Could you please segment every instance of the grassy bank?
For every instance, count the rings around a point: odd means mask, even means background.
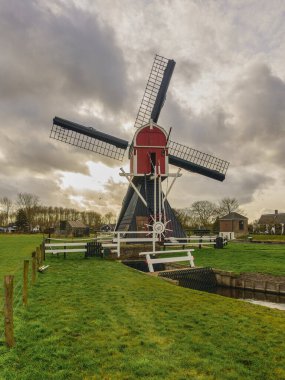
[[[246,272],[263,273],[267,274],[285,276],[285,246],[281,245],[265,245],[250,243],[246,244],[240,243],[230,243],[222,249],[195,249],[194,255],[195,259],[195,264],[198,266],[209,266],[217,269],[221,269],[231,271],[238,273]]]
[[[36,380],[41,379],[178,379],[259,379],[274,380],[285,379],[285,312],[269,309],[239,301],[178,287],[128,268],[118,262],[106,261],[99,259],[83,259],[81,255],[72,254],[66,258],[48,257],[50,267],[47,273],[39,276],[36,284],[30,293],[28,310],[19,309],[15,325],[16,347],[10,351],[0,344],[0,379]],[[228,260],[221,255],[230,254],[230,249],[196,253],[197,260],[204,260],[211,255],[221,256],[221,263]]]
[[[190,377],[197,379],[281,379],[285,377],[285,336],[284,332],[285,314],[279,311],[269,310],[242,302],[177,287],[137,272],[118,263],[93,259],[88,260],[73,257],[66,260],[54,258],[50,260],[51,267],[48,273],[40,277],[32,293],[29,309],[22,313],[16,327],[17,347],[9,352],[1,347],[2,378],[9,379],[136,379],[140,378],[153,379],[186,379]]]

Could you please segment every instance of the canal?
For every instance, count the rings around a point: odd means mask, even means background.
[[[165,264],[156,264],[155,271],[159,271],[158,276],[177,281],[178,285],[184,287],[219,295],[225,297],[233,298],[245,301],[250,303],[277,309],[285,311],[285,295],[281,295],[268,292],[256,291],[224,286],[219,286],[216,279],[216,276],[212,268],[198,268],[187,270],[184,269],[180,270],[173,270],[165,271]],[[123,264],[144,272],[149,272],[148,267],[145,261],[141,260],[124,260]]]

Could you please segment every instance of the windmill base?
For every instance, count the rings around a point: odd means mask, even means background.
[[[116,231],[145,231],[152,230],[153,218],[155,206],[154,197],[154,180],[149,177],[135,177],[133,183],[141,195],[147,202],[147,208],[144,204],[136,192],[131,185],[129,186],[125,197],[123,201],[122,207],[115,230]],[[161,213],[161,219],[164,223],[167,222],[166,227],[167,228],[164,234],[166,238],[172,237],[183,238],[186,236],[181,224],[177,218],[167,199],[164,202],[164,209]],[[157,188],[156,195],[156,205],[159,205],[159,193]],[[159,219],[159,211],[157,207],[156,214]],[[161,193],[163,199],[165,194]]]

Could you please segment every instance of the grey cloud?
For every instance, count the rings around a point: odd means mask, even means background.
[[[1,19],[4,20],[0,29],[4,46],[4,53],[1,60],[1,70],[3,74],[1,81],[2,94],[13,99],[26,95],[43,96],[51,91],[49,95],[69,98],[71,103],[84,99],[100,99],[107,106],[118,109],[122,106],[126,93],[126,71],[122,53],[115,43],[112,29],[105,26],[100,25],[95,14],[89,14],[71,5],[61,5],[62,9],[59,14],[53,14],[41,8],[40,2],[15,2],[4,2],[5,7],[1,7]]]
[[[194,114],[192,110],[181,105],[171,96],[169,96],[167,105],[165,107],[164,113],[161,119],[163,127],[171,126],[173,127],[171,135],[171,139],[191,147],[222,158],[227,159],[225,145],[231,138],[232,132],[228,124],[228,116],[225,110],[221,108],[212,111],[202,113],[198,115]]]
[[[46,206],[74,207],[78,209],[83,209],[94,210],[103,213],[109,211],[113,211],[116,215],[119,211],[122,201],[127,189],[127,183],[117,183],[110,179],[107,183],[103,192],[88,190],[78,190],[71,187],[61,190],[57,176],[52,174],[48,177],[44,176],[40,178],[20,175],[14,177],[14,181],[10,181],[10,176],[1,172],[0,179],[1,186],[0,191],[0,197],[7,196],[11,199],[16,200],[16,194],[20,192],[26,192],[36,194],[40,199],[40,203]],[[75,197],[82,197],[81,207]]]
[[[58,115],[126,138],[123,131],[121,132],[118,123],[113,116],[113,112],[120,114],[129,90],[124,59],[120,49],[116,44],[113,30],[100,22],[95,13],[84,12],[71,4],[56,3],[60,12],[52,12],[40,2],[35,1],[19,2],[14,0],[1,2],[0,15],[1,19],[0,30],[0,38],[2,49],[0,60],[0,69],[1,73],[0,112],[1,119],[0,130],[1,144],[6,163],[1,172],[17,174],[16,172],[43,173],[47,175],[55,169],[88,173],[85,161],[99,158],[92,153],[60,144],[48,139],[53,116]],[[99,101],[107,119],[99,119],[91,114],[79,117],[76,109],[81,103]],[[103,157],[100,160],[111,166],[117,163]],[[5,185],[0,185],[0,189],[4,189]]]
[[[284,131],[285,115],[284,105],[285,103],[285,83],[282,79],[277,77],[272,74],[268,66],[262,63],[258,63],[250,66],[245,75],[233,90],[233,108],[240,125],[240,134],[246,134],[247,137],[255,141],[262,141],[268,143],[268,139],[278,139]]]
[[[162,119],[165,124],[173,126],[172,138],[176,141],[185,143],[190,146],[230,161],[233,166],[254,164],[260,160],[264,160],[268,163],[280,164],[285,156],[283,142],[285,127],[285,81],[272,74],[269,67],[263,63],[256,63],[244,68],[242,77],[233,84],[232,88],[227,90],[228,97],[224,99],[224,103],[211,109],[205,110],[199,114],[194,114],[191,108],[186,108],[170,95],[164,111]]]
[[[24,192],[36,194],[40,199],[41,203],[45,205],[51,205],[58,206],[62,205],[67,207],[71,205],[70,201],[66,196],[60,189],[57,183],[55,176],[46,177],[40,178],[33,177],[24,174],[24,172],[22,176],[21,174],[14,176],[12,182],[9,175],[6,176],[1,173],[0,178],[1,187],[0,188],[0,196],[7,196],[15,201],[16,197],[16,194],[20,192]]]
[[[233,166],[257,164],[262,161],[265,168],[269,163],[278,168],[282,159],[285,157],[283,143],[285,127],[285,113],[284,109],[285,99],[285,82],[280,78],[272,74],[270,67],[261,62],[250,65],[244,69],[241,78],[233,86],[229,93],[226,106],[228,111],[228,117],[226,118],[227,132],[225,142],[223,148],[227,157]]]
[[[71,186],[64,190],[64,193],[67,200],[72,203],[72,197],[82,197],[81,207],[84,209],[91,209],[101,213],[104,213],[108,211],[111,211],[116,214],[119,212],[124,196],[127,190],[127,183],[116,183],[113,179],[109,179],[106,184],[105,188],[103,192],[88,190],[77,190]]]
[[[190,89],[192,84],[198,80],[201,76],[202,75],[201,66],[199,63],[189,59],[185,59],[178,60],[180,61],[176,63],[176,71],[173,76],[173,79],[176,83],[172,85],[181,84],[179,83],[184,84],[185,87]]]
[[[225,197],[232,197],[238,199],[241,205],[247,203],[253,200],[257,192],[261,189],[265,189],[275,184],[275,180],[272,176],[258,172],[256,169],[250,168],[241,167],[229,170],[226,180],[222,183],[202,176],[184,172],[179,184],[179,192],[175,189],[171,196],[173,207],[183,207],[185,204],[189,206],[195,201],[203,199],[207,199],[214,202]]]

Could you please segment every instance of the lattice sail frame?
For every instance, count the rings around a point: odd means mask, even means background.
[[[217,171],[220,173],[225,175],[229,166],[229,162],[223,160],[211,155],[186,146],[182,144],[169,140],[169,148],[168,150],[169,154],[184,160],[195,164],[208,169]]]
[[[50,138],[81,148],[87,150],[115,159],[122,161],[126,150],[115,146],[111,144],[98,140],[93,137],[87,136],[77,132],[58,126],[54,124],[51,129]]]
[[[134,127],[138,128],[148,123],[150,120],[153,108],[161,85],[165,69],[166,69],[169,59],[163,57],[156,54],[153,64],[148,80],[143,98],[142,99],[141,103],[135,122]]]

